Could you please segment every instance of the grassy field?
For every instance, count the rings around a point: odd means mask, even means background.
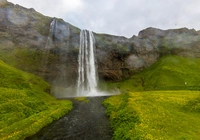
[[[110,117],[111,125],[114,131],[113,139],[120,140],[130,140],[134,139],[155,140],[159,139],[168,140],[200,140],[200,91],[146,91],[144,92],[132,92],[111,97],[105,100],[103,104],[107,107],[107,113]]]
[[[47,93],[45,93],[50,91],[50,87],[48,83],[44,82],[41,78],[36,76],[19,70],[9,66],[0,60],[0,140],[21,140],[28,136],[32,135],[38,131],[43,127],[50,123],[54,120],[58,119],[69,111],[72,107],[72,103],[69,101],[59,101],[54,98]]]
[[[117,96],[114,96],[105,100],[103,104],[107,107],[107,113],[110,117],[111,125],[114,130],[113,139],[120,140],[130,140],[134,139],[155,140],[159,139],[168,140],[200,140],[200,67],[200,59],[190,58],[186,58],[179,56],[171,56],[173,55],[163,57],[150,67],[139,73],[137,73],[128,79],[118,82],[108,82],[106,86],[110,90],[118,88],[122,93],[128,93]]]

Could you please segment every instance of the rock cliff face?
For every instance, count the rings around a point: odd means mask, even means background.
[[[16,67],[26,71],[34,73],[44,78],[48,81],[52,83],[61,84],[66,83],[67,79],[72,79],[71,77],[76,76],[77,66],[77,59],[79,43],[79,35],[80,29],[79,29],[60,19],[55,18],[47,17],[37,12],[33,9],[27,9],[18,5],[13,4],[8,2],[4,2],[4,3],[0,5],[0,58],[9,64]],[[54,25],[52,33],[50,33],[51,27],[50,25],[54,19],[56,19],[56,24]],[[74,83],[73,79],[70,83]]]
[[[200,57],[200,32],[193,29],[190,30],[186,28],[165,30],[162,30],[154,28],[147,28],[147,29],[140,31],[138,36],[134,36],[128,39],[127,38],[108,35],[102,35],[96,34],[97,45],[98,51],[98,56],[99,70],[100,74],[102,74],[104,78],[115,80],[119,80],[123,77],[126,77],[130,75],[130,71],[139,71],[151,65],[155,62],[161,57],[165,55],[178,55],[186,57]]]
[[[79,37],[80,29],[77,28],[66,22],[61,19],[47,17],[37,12],[33,9],[28,9],[8,2],[4,0],[0,4],[0,59],[11,65],[26,71],[34,73],[44,78],[53,85],[66,87],[67,86],[75,85],[76,83],[78,64],[77,62],[79,46]],[[147,28],[147,29],[140,31],[138,36],[134,36],[131,38],[127,38],[120,36],[114,36],[106,34],[100,34],[94,33],[96,44],[96,50],[99,76],[103,79],[116,81],[130,76],[133,72],[137,72],[148,67],[158,60],[161,56],[168,55],[180,55],[186,57],[200,57],[200,32],[193,29],[191,30],[184,28],[178,29],[162,30],[154,28]]]

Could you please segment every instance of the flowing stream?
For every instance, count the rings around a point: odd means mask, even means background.
[[[79,64],[78,71],[77,87],[77,91],[76,96],[100,96],[98,97],[88,97],[89,102],[80,101],[70,98],[73,103],[73,109],[67,115],[45,127],[36,134],[30,137],[27,137],[26,140],[111,140],[113,132],[110,127],[109,119],[105,114],[106,110],[102,104],[102,101],[107,98],[108,94],[103,92],[99,92],[97,89],[98,81],[96,67],[95,62],[96,64],[95,53],[95,41],[92,31],[82,30],[80,34],[80,44],[78,60]],[[56,23],[56,20],[53,20],[51,24],[50,35],[53,33],[54,27]]]
[[[71,100],[73,103],[73,109],[66,115],[57,121],[55,121],[34,135],[30,137],[26,138],[26,140],[111,140],[113,132],[111,130],[108,117],[105,115],[105,111],[106,111],[103,105],[102,106],[102,102],[106,97],[89,97],[89,102],[80,101],[72,99]]]

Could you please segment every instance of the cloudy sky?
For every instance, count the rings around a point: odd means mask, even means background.
[[[98,33],[106,33],[110,34],[123,36],[130,37],[134,35],[138,35],[138,32],[148,27],[153,27],[163,29],[171,29],[185,27],[200,30],[200,0],[122,0],[60,0],[7,0],[10,2],[21,5],[28,8],[33,8],[37,11],[45,15],[52,17],[56,17],[61,18],[70,23],[82,29],[86,29],[91,30]]]

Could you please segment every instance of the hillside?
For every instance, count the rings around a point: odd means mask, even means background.
[[[172,55],[168,55],[161,58],[154,64],[148,68],[139,73],[135,72],[135,74],[129,78],[119,82],[107,82],[108,85],[104,84],[101,85],[102,88],[107,88],[109,89],[118,88],[122,91],[133,91],[154,90],[200,90],[200,59],[196,58],[187,58],[179,56]]]
[[[72,107],[72,103],[69,101],[58,101],[47,93],[50,89],[49,84],[44,81],[39,77],[22,71],[9,66],[0,60],[0,119],[0,139],[2,140],[6,139],[15,140],[21,140],[28,136],[32,135],[43,127],[67,113]]]
[[[120,89],[123,94],[106,99],[103,104],[107,107],[107,114],[110,118],[111,126],[114,131],[113,139],[119,139],[123,140],[130,139],[146,139],[150,140],[159,139],[168,139],[172,140],[183,139],[189,139],[196,140],[200,139],[199,135],[200,133],[199,115],[200,111],[200,92],[196,90],[200,90],[200,58],[189,58],[172,55],[161,57],[158,61],[148,68],[138,73],[133,74],[133,76],[120,82],[107,82],[107,85],[102,83],[101,88],[112,90],[117,88]]]

